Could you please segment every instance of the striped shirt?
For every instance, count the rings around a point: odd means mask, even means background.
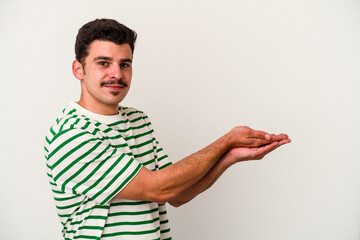
[[[110,116],[100,115],[90,112],[72,101],[62,112],[46,136],[45,153],[47,172],[54,197],[58,214],[62,223],[64,239],[124,239],[128,240],[137,239],[171,239],[165,205],[144,201],[136,201],[114,198],[136,175],[142,167],[155,171],[171,165],[166,155],[154,136],[154,132],[147,116],[142,112],[132,108],[119,107],[119,114]]]

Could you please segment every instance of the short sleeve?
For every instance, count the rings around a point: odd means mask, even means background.
[[[116,148],[110,145],[109,142],[81,129],[68,129],[59,133],[54,137],[49,145],[47,160],[47,165],[50,170],[51,176],[53,180],[62,192],[67,192],[73,194],[78,194],[87,196],[90,200],[102,205],[106,204],[132,180],[143,166],[132,157],[121,151],[121,148]]]
[[[168,155],[165,152],[159,141],[156,140],[154,132],[155,132],[152,126],[152,124],[149,120],[149,117],[143,112],[141,112],[142,117],[144,121],[147,125],[149,129],[153,132],[155,144],[154,150],[155,150],[156,167],[154,167],[158,170],[162,169],[168,166],[172,165],[172,163],[169,159]]]
[[[157,155],[156,153],[157,159],[157,167],[158,169],[162,169],[171,165],[172,165],[172,163],[169,159],[168,155],[166,154],[164,150],[160,145],[158,141],[156,141],[156,149]]]

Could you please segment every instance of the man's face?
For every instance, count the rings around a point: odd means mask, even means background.
[[[108,115],[117,113],[111,112],[111,111],[118,108],[118,104],[124,99],[130,87],[132,72],[132,52],[130,46],[127,44],[118,45],[112,42],[96,40],[89,45],[88,55],[85,59],[85,66],[79,71],[81,72],[80,77],[74,73],[77,78],[81,80],[81,88],[82,92],[79,104],[89,110],[96,113]],[[73,66],[73,72],[74,70],[74,65],[79,64],[76,60]]]

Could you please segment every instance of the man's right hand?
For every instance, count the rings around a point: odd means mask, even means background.
[[[226,167],[228,167],[238,162],[250,160],[260,160],[263,158],[269,153],[273,151],[279,147],[283,145],[291,142],[291,139],[287,138],[279,141],[275,141],[263,146],[257,147],[241,147],[233,148],[225,154],[221,160]]]
[[[239,126],[241,127],[236,127],[231,130],[228,134],[228,135],[230,142],[230,148],[243,147],[258,147],[262,146],[267,145],[274,142],[279,142],[283,140],[288,139],[288,135],[284,134],[277,134],[279,135],[271,134],[267,133],[267,132],[255,130],[245,126]]]

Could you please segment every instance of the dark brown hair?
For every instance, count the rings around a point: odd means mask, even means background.
[[[129,44],[131,49],[132,53],[134,52],[134,47],[137,36],[136,32],[121,24],[115,20],[111,19],[96,19],[96,20],[89,22],[84,25],[79,29],[78,34],[76,38],[75,49],[76,60],[78,60],[84,67],[85,59],[88,55],[89,46],[94,40],[98,40],[109,41],[119,45],[122,44]]]

